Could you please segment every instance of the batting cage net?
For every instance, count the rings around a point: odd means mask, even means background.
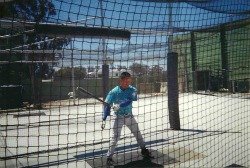
[[[250,11],[250,0],[34,0],[30,1],[18,0],[0,0],[0,7],[0,167],[105,167],[109,166],[120,167],[219,167],[250,166],[250,115]]]

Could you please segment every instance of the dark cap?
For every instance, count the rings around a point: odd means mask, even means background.
[[[131,77],[131,74],[128,72],[122,72],[120,76],[120,79],[123,79],[127,77]]]

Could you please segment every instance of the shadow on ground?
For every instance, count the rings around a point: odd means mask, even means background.
[[[113,157],[114,162],[115,162],[113,166],[111,167],[120,168],[140,167],[149,167],[147,168],[156,167],[164,167],[163,165],[173,164],[174,163],[178,162],[178,160],[160,152],[155,150],[151,150],[151,155],[155,158],[143,158],[139,151],[135,150],[136,151],[132,151],[124,153],[119,153]],[[94,168],[101,167],[107,167],[106,162],[106,156],[102,157],[85,160],[91,167],[96,167]]]
[[[152,162],[152,160],[147,158],[143,158],[142,160],[133,161],[128,163],[124,165],[118,165],[113,167],[116,168],[130,168],[137,167],[141,167],[146,168],[144,167],[150,168],[159,167],[163,168],[164,167],[163,165]]]

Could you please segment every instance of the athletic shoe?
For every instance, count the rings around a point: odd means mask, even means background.
[[[114,163],[113,159],[110,157],[108,157],[107,160],[106,164],[108,165],[106,166],[112,166]]]
[[[142,153],[143,157],[152,158],[152,157],[148,149],[146,148],[142,148],[141,151],[141,155]]]

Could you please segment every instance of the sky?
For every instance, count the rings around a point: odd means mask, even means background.
[[[210,2],[204,3],[196,3],[192,2],[186,3],[172,3],[173,21],[173,26],[182,28],[191,29],[199,28],[202,26],[207,27],[237,19],[243,18],[246,16],[241,16],[234,14],[237,13],[241,14],[250,10],[250,0],[211,0]],[[104,17],[104,26],[120,28],[150,28],[159,26],[164,23],[168,23],[168,15],[169,3],[144,2],[143,0],[102,0],[102,6]],[[69,18],[71,21],[84,20],[93,17],[97,17],[96,19],[92,19],[78,23],[79,24],[86,24],[89,26],[101,26],[101,8],[99,0],[53,0],[57,10],[57,15],[49,18],[55,22],[66,23]],[[210,10],[219,11],[214,13]]]
[[[153,2],[148,2],[144,0],[102,0],[102,7],[99,0],[52,0],[55,5],[57,14],[53,17],[49,16],[48,20],[52,22],[65,24],[69,23],[84,26],[94,27],[102,25],[102,11],[104,18],[103,22],[105,27],[119,28],[124,29],[162,30],[168,32],[169,30],[169,11],[170,3],[159,3],[160,0],[154,0],[158,3]],[[210,2],[204,3],[198,3],[190,2],[186,3],[182,2],[176,3],[171,3],[172,8],[172,24],[174,28],[180,28],[190,30],[205,28],[228,22],[246,18],[250,16],[241,14],[250,10],[250,0],[211,0]],[[120,59],[122,56],[122,60],[133,59],[142,59],[138,61],[148,63],[147,58],[156,55],[166,55],[167,50],[168,34],[160,35],[153,34],[148,36],[133,33],[130,40],[105,40],[105,43],[109,52],[108,56],[115,59]],[[103,39],[75,38],[72,43],[74,49],[83,50],[95,50],[102,49]],[[76,67],[83,63],[78,61],[85,56],[75,53],[74,55]],[[102,63],[102,55],[86,56],[99,60],[92,63],[97,64]],[[156,42],[160,48],[152,47]],[[140,57],[145,54],[144,60]],[[124,61],[125,64],[131,61]],[[211,10],[217,11],[213,13]]]

